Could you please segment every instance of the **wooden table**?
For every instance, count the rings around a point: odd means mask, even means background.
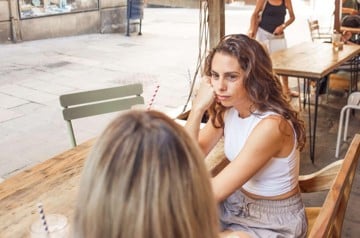
[[[42,202],[44,207],[45,213],[61,213],[68,217],[70,222],[72,221],[77,193],[79,185],[81,172],[86,158],[95,140],[90,140],[78,146],[33,167],[23,171],[7,179],[0,184],[0,238],[6,238],[11,237],[21,238],[29,236],[29,227],[31,223],[39,218],[37,203]],[[227,163],[222,159],[226,156],[223,153],[223,142],[221,141],[209,155],[206,159],[206,163],[211,173],[215,174],[221,170]]]
[[[309,117],[308,124],[309,122],[310,144],[310,157],[313,163],[314,162],[315,150],[315,142],[318,106],[318,98],[320,86],[320,81],[335,69],[347,61],[352,59],[360,53],[360,46],[356,45],[344,45],[343,50],[335,51],[332,48],[332,44],[327,43],[309,42],[304,42],[283,50],[278,51],[271,54],[274,70],[278,75],[289,76],[305,79],[304,89],[305,89],[306,100],[308,103]],[[314,117],[312,120],[310,106],[309,81],[313,79],[316,83]]]
[[[46,213],[61,213],[68,217],[70,221],[73,215],[75,201],[79,183],[80,174],[83,167],[84,161],[94,141],[90,140],[80,145],[31,168],[23,171],[7,179],[0,184],[0,237],[16,237],[20,238],[29,236],[29,227],[32,222],[40,218],[36,206],[38,202],[42,202]]]

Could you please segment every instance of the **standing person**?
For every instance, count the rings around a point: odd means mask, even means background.
[[[79,238],[167,238],[171,237],[182,238],[218,238],[219,230],[216,207],[212,191],[208,172],[203,161],[203,153],[182,127],[164,114],[154,111],[129,111],[121,115],[109,124],[96,143],[85,165],[81,180],[74,221],[74,237]]]
[[[293,9],[291,0],[257,0],[255,8],[253,13],[251,17],[250,26],[248,33],[248,37],[255,38],[259,41],[265,43],[277,36],[277,37],[281,36],[285,37],[284,34],[284,30],[291,24],[295,21],[295,17]],[[288,98],[288,100],[291,100],[291,97],[299,97],[299,92],[294,91],[290,90],[287,76],[281,76],[282,81],[283,91]],[[285,17],[288,10],[289,17],[285,22]],[[261,19],[259,23],[259,15],[261,15]],[[286,44],[281,47],[286,48]],[[278,48],[275,50],[279,50],[283,48]],[[270,54],[272,50],[268,47],[270,51]]]
[[[224,136],[224,152],[230,163],[217,175],[212,180],[212,185],[216,200],[220,207],[220,220],[224,233],[235,230],[246,232],[252,237],[305,237],[307,229],[307,221],[304,207],[298,185],[299,167],[300,160],[299,151],[303,148],[306,138],[304,123],[299,117],[298,112],[293,109],[282,93],[281,84],[278,78],[273,72],[271,59],[267,51],[259,42],[243,34],[226,36],[207,56],[204,70],[205,78],[200,85],[195,98],[185,127],[192,136],[197,139],[202,150],[207,154]],[[200,124],[203,114],[208,110],[210,119],[200,131]]]
[[[346,15],[342,20],[342,21],[341,25],[344,27],[356,28],[360,28],[360,15]],[[357,45],[355,44],[360,44],[360,38],[359,34],[353,34],[352,32],[348,31],[343,31],[342,34],[342,41],[346,44],[352,44]]]

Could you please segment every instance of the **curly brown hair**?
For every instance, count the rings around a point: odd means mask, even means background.
[[[211,76],[213,58],[216,53],[227,54],[236,58],[238,62],[245,74],[244,81],[244,87],[250,99],[253,103],[254,108],[259,112],[272,111],[279,114],[291,122],[295,130],[299,149],[302,150],[306,141],[306,137],[304,121],[299,117],[299,113],[288,103],[282,91],[281,83],[278,77],[273,70],[271,58],[263,45],[257,41],[242,34],[227,35],[219,42],[217,46],[210,51],[205,60],[204,75]],[[212,124],[217,128],[224,128],[224,123],[223,119],[226,108],[219,103],[214,102],[208,110]]]

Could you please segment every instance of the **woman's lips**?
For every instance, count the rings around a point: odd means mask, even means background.
[[[218,95],[217,94],[217,99],[220,101],[227,100],[229,97],[230,96]]]

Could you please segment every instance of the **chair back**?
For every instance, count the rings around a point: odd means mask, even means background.
[[[340,153],[340,150],[341,138],[343,134],[343,141],[347,140],[348,127],[350,116],[350,112],[352,109],[356,110],[360,110],[360,92],[352,92],[349,96],[347,101],[347,105],[346,105],[341,109],[339,123],[336,145],[335,157],[338,158]]]
[[[360,155],[360,134],[356,134],[353,139],[351,144],[343,160],[339,160],[334,162],[323,169],[310,175],[303,175],[299,177],[299,184],[302,192],[312,192],[330,189],[322,206],[318,211],[319,213],[315,217],[313,223],[309,223],[309,227],[307,237],[315,238],[320,237],[341,237],[342,227],[348,202],[350,196],[352,185]]]
[[[310,32],[311,33],[311,37],[313,40],[313,36],[315,36],[319,34],[319,25],[318,20],[312,20],[308,19],[308,23]]]
[[[308,25],[310,33],[311,39],[313,41],[316,39],[326,39],[331,40],[332,35],[329,28],[327,31],[322,31],[321,27],[320,29],[319,21],[315,19],[308,19]]]
[[[360,106],[360,92],[354,92],[350,94],[348,98],[347,105],[351,105]]]
[[[109,88],[80,92],[62,95],[60,97],[60,103],[63,108],[63,115],[64,119],[67,123],[72,145],[76,147],[76,141],[71,120],[81,118],[97,115],[119,111],[129,109],[134,105],[139,104],[144,104],[144,99],[141,95],[143,92],[142,84],[132,84]]]

